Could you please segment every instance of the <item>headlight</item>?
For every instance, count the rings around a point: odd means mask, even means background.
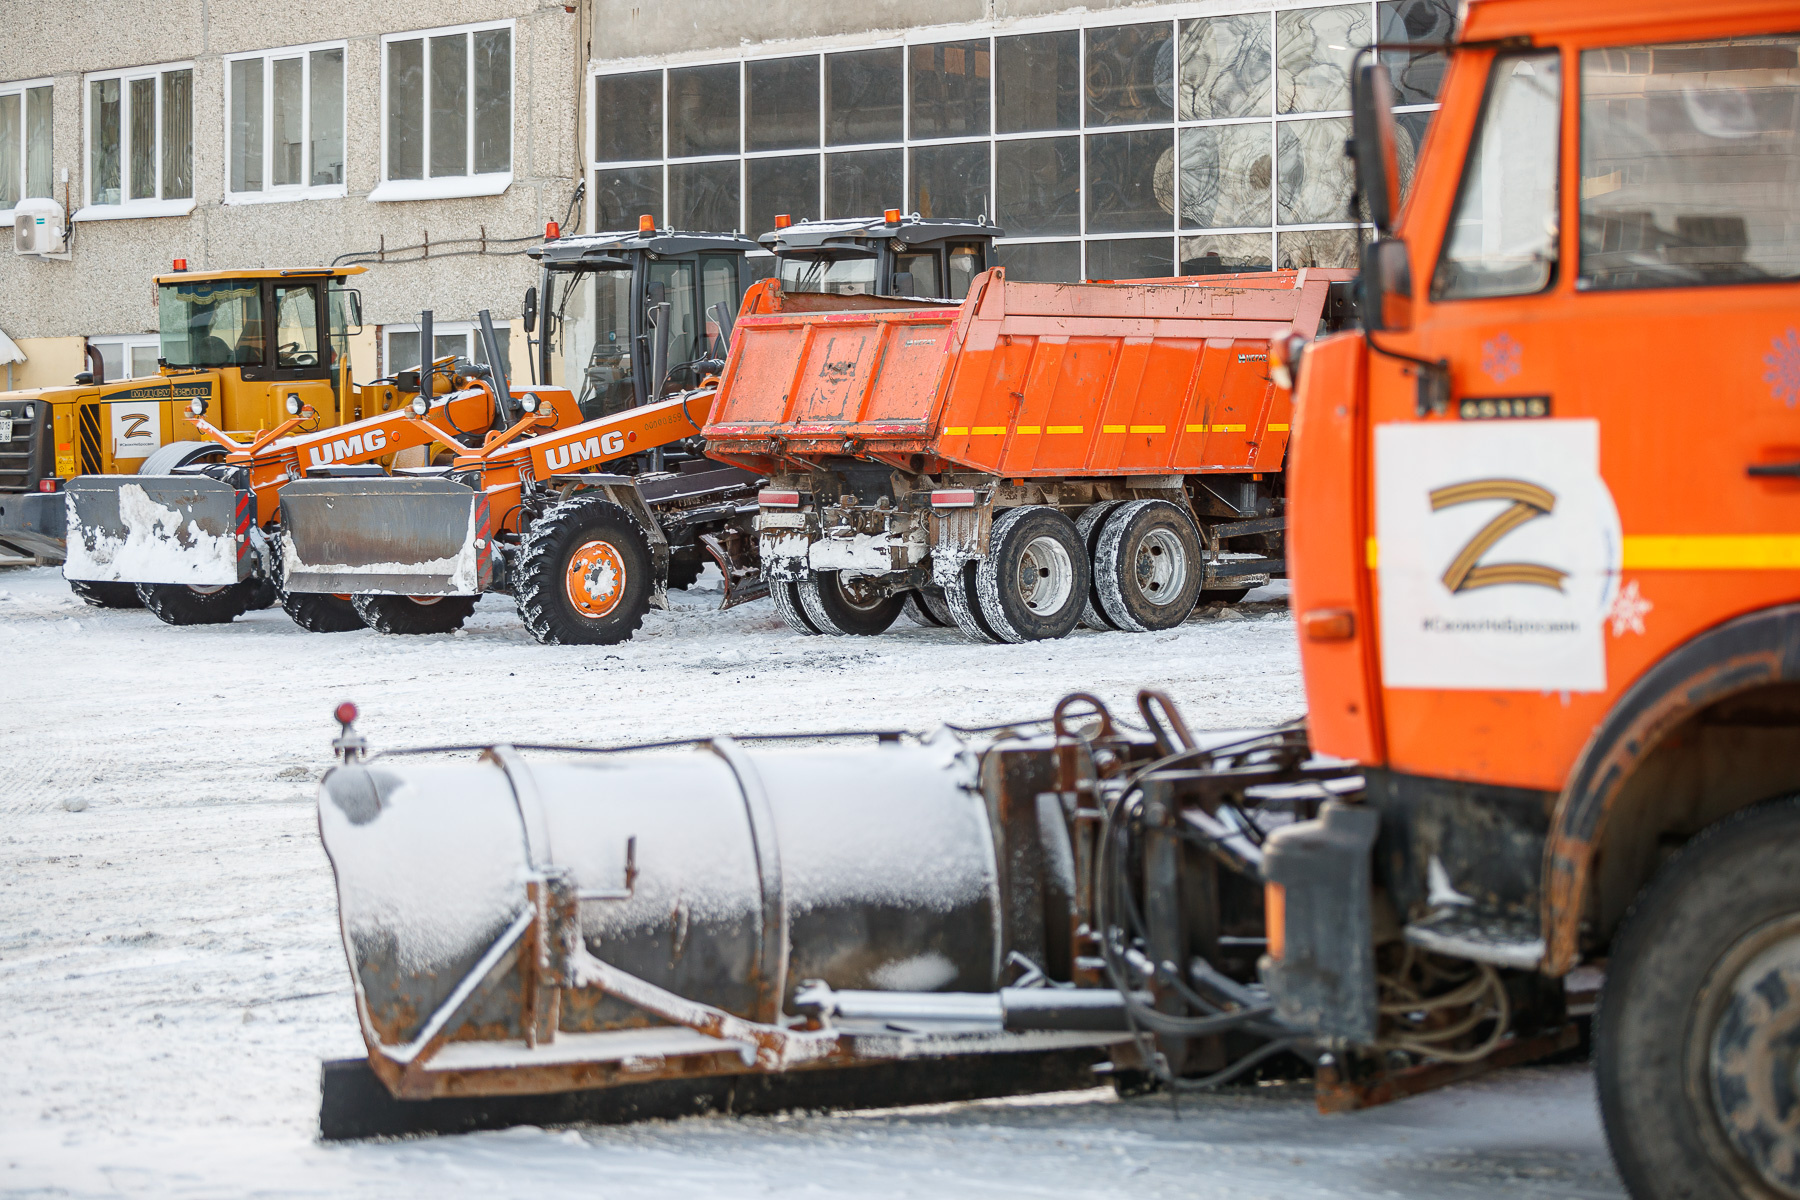
[[[429,400],[423,395],[419,395],[410,403],[411,411],[418,417],[425,417],[428,413],[430,405]]]
[[[34,415],[34,406],[26,405],[21,412],[24,420],[29,421],[33,419]]]
[[[286,410],[290,416],[298,416],[302,412],[303,406],[300,396],[294,393],[290,393],[286,399]]]
[[[190,414],[196,417],[204,416],[207,410],[207,403],[205,399],[196,397],[189,402],[188,409]]]
[[[521,399],[520,404],[524,411],[529,414],[533,414],[537,412],[539,407],[539,398],[534,394],[527,393]]]

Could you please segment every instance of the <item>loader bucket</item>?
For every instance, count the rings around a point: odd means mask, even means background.
[[[296,481],[283,489],[281,496],[283,587],[294,592],[411,595],[478,595],[492,578],[492,553],[488,501],[483,493],[441,478],[342,478]]]
[[[73,478],[65,489],[68,533],[65,577],[73,580],[205,586],[232,585],[249,577],[253,564],[250,536],[255,510],[253,495],[205,475],[125,476],[97,475]]]

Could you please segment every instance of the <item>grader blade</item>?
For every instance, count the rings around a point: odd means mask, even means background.
[[[236,584],[250,575],[254,562],[250,537],[255,511],[252,494],[205,475],[80,476],[65,487],[68,535],[64,575],[71,580],[221,586]]]
[[[289,484],[281,494],[283,587],[293,592],[410,595],[477,595],[492,580],[492,548],[488,501],[483,493],[441,478],[377,478],[306,479]]]

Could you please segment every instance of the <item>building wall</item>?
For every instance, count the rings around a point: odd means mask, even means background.
[[[0,252],[0,325],[32,358],[15,376],[37,383],[66,381],[63,368],[81,352],[46,340],[155,331],[154,276],[184,256],[192,269],[321,266],[348,252],[433,244],[429,260],[416,249],[371,267],[357,281],[370,325],[416,320],[420,308],[433,308],[441,320],[469,320],[483,307],[501,321],[518,317],[524,292],[537,274],[522,242],[478,254],[483,226],[490,240],[542,234],[545,221],[564,219],[579,174],[575,123],[585,55],[577,50],[576,31],[584,15],[540,0],[451,0],[373,4],[360,0],[317,0],[278,8],[204,0],[94,0],[72,21],[68,11],[24,5],[0,23],[0,82],[53,77],[55,194],[72,211],[82,208],[87,165],[83,129],[84,73],[178,61],[193,61],[194,198],[191,215],[76,222],[71,261],[46,261]],[[366,199],[380,181],[382,34],[513,17],[513,179],[503,195],[379,203]],[[346,38],[345,198],[254,204],[226,203],[225,55]],[[379,367],[359,355],[354,361],[359,378],[373,378]]]

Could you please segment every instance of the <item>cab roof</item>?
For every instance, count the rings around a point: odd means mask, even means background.
[[[204,271],[180,271],[155,276],[155,283],[166,284],[261,279],[300,279],[326,276],[338,279],[365,272],[367,267],[352,265],[316,268],[260,269],[247,269]]]
[[[759,248],[753,240],[730,233],[660,230],[649,233],[631,230],[570,236],[547,241],[527,249],[528,256],[544,261],[546,265],[570,265],[627,254],[644,253],[670,256],[702,251],[749,253]]]
[[[987,222],[958,219],[921,218],[915,214],[890,224],[884,217],[855,218],[800,222],[762,235],[759,239],[761,246],[778,254],[819,254],[837,250],[868,253],[868,242],[889,239],[912,245],[952,239],[991,239],[1004,236],[1004,230]]]
[[[1589,35],[1623,44],[1639,44],[1695,36],[1724,36],[1723,31],[1790,32],[1795,22],[1792,0],[1583,0],[1582,4],[1561,0],[1467,0],[1457,40],[1482,41],[1519,37],[1534,38],[1541,43],[1573,35]]]

